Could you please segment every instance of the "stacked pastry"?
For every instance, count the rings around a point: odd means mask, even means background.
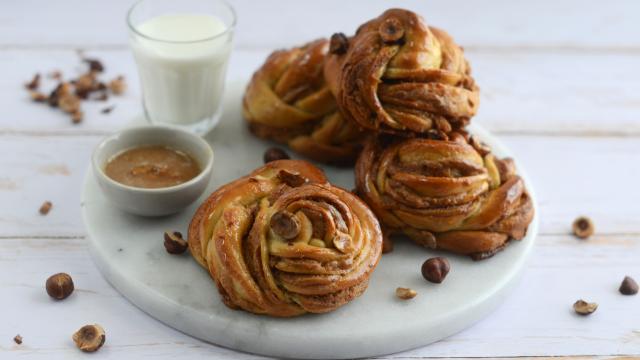
[[[498,159],[489,148],[465,130],[478,109],[479,93],[462,50],[445,31],[427,26],[421,17],[410,11],[393,9],[360,26],[352,37],[341,34],[271,54],[249,83],[243,102],[243,112],[253,135],[285,144],[301,155],[326,164],[355,165],[356,192],[360,197],[329,184],[320,169],[300,160],[278,160],[216,190],[196,212],[189,229],[189,245],[194,258],[210,272],[226,305],[260,314],[287,316],[331,311],[362,294],[381,255],[383,235],[403,234],[422,246],[450,251],[480,259],[489,258],[512,240],[523,238],[534,213],[532,201],[511,159]]]
[[[475,259],[487,258],[504,247],[510,240],[523,238],[533,215],[533,207],[523,182],[516,172],[512,159],[497,159],[488,147],[464,130],[478,110],[479,93],[463,51],[445,31],[427,25],[419,15],[407,10],[392,9],[359,27],[354,35],[334,34],[329,41],[319,40],[299,48],[275,52],[255,75],[247,90],[244,103],[245,115],[254,134],[288,144],[294,151],[323,162],[348,164],[365,144],[357,162],[355,175],[357,192],[379,218],[386,236],[403,233],[420,245],[469,255]]]

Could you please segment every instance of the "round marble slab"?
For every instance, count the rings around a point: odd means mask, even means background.
[[[498,306],[518,280],[534,242],[538,227],[537,214],[523,240],[514,242],[492,258],[479,262],[463,257],[446,254],[451,264],[451,272],[442,284],[430,284],[421,277],[420,266],[427,257],[444,254],[419,247],[408,241],[398,241],[392,253],[384,255],[371,278],[368,290],[359,298],[331,313],[283,319],[254,315],[246,312],[230,310],[221,302],[216,288],[208,273],[187,254],[182,256],[168,255],[163,246],[163,231],[180,229],[184,234],[198,203],[176,215],[159,218],[145,218],[127,214],[113,207],[102,194],[90,171],[88,170],[82,196],[82,209],[93,259],[104,276],[120,293],[145,312],[166,324],[196,338],[237,350],[271,356],[293,358],[349,358],[383,355],[427,345],[460,331],[486,316]],[[240,104],[245,82],[228,84],[225,113],[219,125],[207,138],[213,146],[216,160],[209,190],[200,200],[221,185],[246,174],[262,164],[262,152],[272,144],[255,138],[249,134],[241,117]],[[322,166],[333,183],[348,189],[353,188],[353,170]],[[491,146],[499,157],[509,156],[508,150],[493,136],[478,126],[472,126],[470,130]],[[415,289],[419,295],[408,302],[395,298],[395,289],[400,286]],[[535,202],[532,186],[519,165],[518,170],[524,178]]]

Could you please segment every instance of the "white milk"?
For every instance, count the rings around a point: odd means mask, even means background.
[[[189,125],[209,123],[209,129],[217,119],[223,94],[226,68],[231,48],[231,33],[216,37],[228,28],[219,18],[210,15],[190,14],[174,14],[154,17],[138,25],[136,29],[140,34],[133,33],[131,42],[141,81],[144,105],[147,115],[153,123],[165,123],[177,125]]]

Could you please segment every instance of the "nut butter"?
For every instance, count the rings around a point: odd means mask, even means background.
[[[201,171],[199,164],[188,154],[165,146],[157,145],[148,145],[133,148],[123,151],[108,161],[105,168],[105,174],[114,181],[129,186],[141,188],[161,188],[174,186],[189,181],[198,175]]]

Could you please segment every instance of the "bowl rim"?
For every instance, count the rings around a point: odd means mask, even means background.
[[[198,135],[183,129],[176,127],[157,125],[143,125],[124,128],[102,139],[98,145],[94,148],[91,159],[91,163],[95,174],[104,182],[108,183],[111,186],[119,188],[126,191],[130,191],[142,193],[157,194],[175,192],[194,186],[204,179],[209,177],[212,171],[214,159],[214,152],[211,146],[203,138]],[[202,148],[205,149],[207,161],[205,165],[197,176],[183,183],[167,187],[155,188],[144,188],[127,185],[118,182],[107,176],[102,165],[98,163],[98,157],[105,144],[116,139],[126,133],[135,132],[152,132],[154,131],[172,131],[179,132],[190,138]],[[114,155],[131,148],[124,148],[114,154]],[[136,146],[145,146],[144,142]]]

